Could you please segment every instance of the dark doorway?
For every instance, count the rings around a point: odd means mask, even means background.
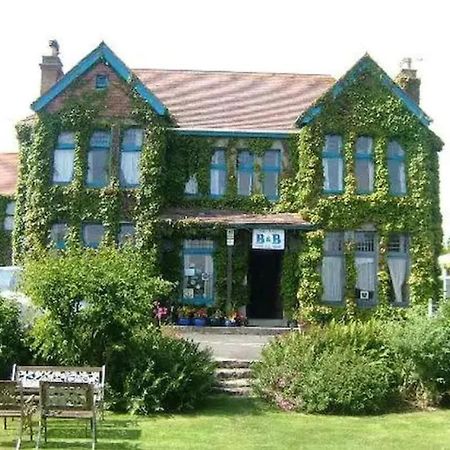
[[[251,250],[249,260],[249,271],[250,301],[247,307],[247,315],[249,318],[270,319],[281,319],[283,315],[280,293],[279,292],[283,251],[275,250]]]

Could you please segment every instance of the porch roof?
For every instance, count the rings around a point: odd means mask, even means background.
[[[309,230],[315,228],[312,224],[303,219],[299,214],[293,213],[275,213],[259,214],[233,210],[212,210],[190,209],[172,208],[165,210],[161,216],[162,220],[169,223],[197,224],[202,226],[223,225],[232,228],[241,228],[276,227],[284,229],[300,229]]]

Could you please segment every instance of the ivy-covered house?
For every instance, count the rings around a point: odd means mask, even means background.
[[[52,43],[53,55],[43,57],[41,95],[32,105],[34,116],[18,124],[20,155],[13,248],[14,260],[19,264],[25,255],[45,249],[132,242],[155,259],[162,275],[180,286],[171,299],[182,303],[240,309],[251,319],[288,319],[298,312],[350,314],[375,310],[381,306],[402,306],[438,297],[440,287],[438,262],[442,236],[438,184],[438,152],[443,144],[429,128],[431,121],[418,104],[420,82],[411,67],[405,67],[395,82],[366,54],[339,80],[322,75],[143,69],[130,70],[103,42],[67,73],[63,73],[56,42]]]

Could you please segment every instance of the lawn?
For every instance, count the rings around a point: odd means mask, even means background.
[[[251,399],[217,397],[209,400],[203,408],[195,413],[141,417],[108,414],[104,422],[99,423],[99,440],[97,446],[99,450],[191,449],[202,450],[221,449],[225,450],[294,449],[437,449],[450,448],[450,410],[440,410],[424,412],[396,413],[379,416],[349,417],[327,416],[310,416],[301,414],[280,412]],[[90,448],[88,440],[83,440],[85,425],[71,422],[49,422],[49,443],[43,448],[54,449],[75,449]],[[0,449],[12,449],[15,423],[10,423],[10,429],[0,431]],[[26,435],[22,448],[33,448]]]

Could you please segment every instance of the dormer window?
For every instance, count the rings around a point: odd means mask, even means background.
[[[102,90],[107,88],[109,84],[109,80],[107,75],[105,74],[97,74],[96,77],[95,86],[97,90]]]

